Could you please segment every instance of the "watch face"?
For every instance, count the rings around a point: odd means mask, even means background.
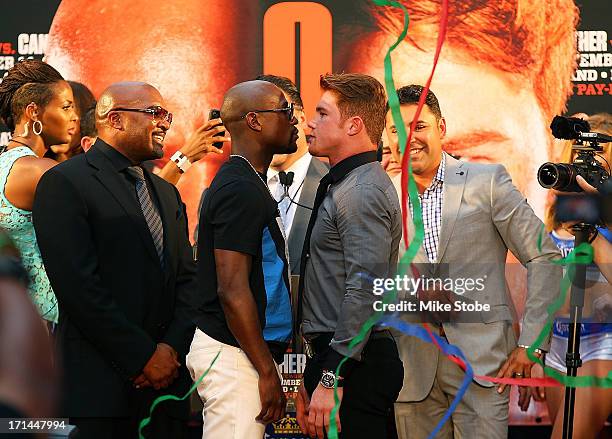
[[[332,372],[324,372],[321,378],[320,382],[322,386],[329,389],[334,388],[335,382],[336,381],[335,376]]]

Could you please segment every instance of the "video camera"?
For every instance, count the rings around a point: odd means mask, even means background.
[[[598,152],[603,152],[600,143],[612,142],[612,137],[599,133],[591,132],[590,124],[585,120],[560,116],[556,116],[550,126],[553,136],[559,139],[576,140],[571,149],[577,153],[576,157],[571,164],[545,162],[537,172],[538,181],[543,188],[552,189],[564,192],[583,192],[576,180],[576,176],[580,175],[592,186],[598,189],[611,177],[609,171],[600,164],[595,158]]]

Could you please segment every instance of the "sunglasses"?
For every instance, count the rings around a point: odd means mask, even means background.
[[[147,113],[152,115],[155,121],[159,122],[160,121],[167,121],[170,125],[173,119],[173,115],[161,106],[153,106],[148,108],[143,109],[127,108],[116,108],[110,111],[117,111],[134,112]]]
[[[261,110],[256,110],[250,111],[243,115],[241,119],[247,118],[245,117],[250,113],[264,113],[268,112],[277,113],[285,112],[290,122],[293,119],[295,106],[294,107],[294,103],[289,103],[287,107],[275,109]]]

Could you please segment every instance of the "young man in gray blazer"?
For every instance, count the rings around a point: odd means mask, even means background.
[[[341,438],[360,439],[383,438],[387,437],[387,418],[401,389],[403,370],[395,342],[388,328],[377,325],[370,327],[362,339],[353,346],[350,342],[356,338],[372,314],[377,297],[372,290],[373,280],[392,277],[395,272],[401,234],[401,210],[395,189],[377,159],[376,148],[384,127],[386,107],[384,88],[375,78],[358,73],[324,74],[320,80],[322,95],[317,105],[314,118],[309,121],[310,132],[309,151],[315,157],[329,157],[331,169],[320,181],[307,231],[301,259],[301,273],[297,314],[308,357],[296,404],[297,418],[303,432],[320,439],[326,437],[335,403],[334,386],[341,404],[336,419]]]
[[[462,321],[438,319],[431,327],[449,342],[462,350],[477,375],[529,378],[533,364],[527,356],[526,348],[533,343],[543,328],[547,315],[546,309],[559,291],[561,270],[550,261],[561,256],[547,235],[541,236],[541,249],[537,243],[543,226],[502,165],[461,162],[442,151],[442,140],[446,134],[446,126],[436,96],[429,90],[406,153],[411,155],[413,174],[420,198],[425,233],[423,243],[414,261],[425,275],[445,279],[473,279],[477,286],[471,291],[454,291],[454,298],[490,306],[489,310],[476,312],[460,311],[452,316]],[[464,372],[441,353],[434,345],[409,336],[400,336],[398,344],[405,370],[403,387],[395,407],[396,422],[400,438],[426,438],[444,415],[462,383]],[[437,437],[448,438],[507,438],[509,386],[494,386],[490,381],[474,380],[453,414]],[[528,289],[518,342],[512,324],[512,306],[505,278],[505,265],[508,250],[528,269]],[[423,87],[411,84],[398,90],[403,120],[409,132]],[[389,113],[386,123],[391,145],[397,152],[398,142],[396,127]],[[420,301],[427,301],[440,296],[440,291],[420,291]],[[519,388],[521,405],[528,402],[529,388]],[[410,243],[415,235],[415,228],[409,216],[408,237]],[[413,313],[404,313],[403,317],[414,322],[423,319]],[[398,176],[396,187],[401,194]],[[402,208],[412,209],[409,202]]]

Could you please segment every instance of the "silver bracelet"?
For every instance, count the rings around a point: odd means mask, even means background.
[[[535,351],[534,352],[539,354],[542,355],[543,355],[547,352],[541,349],[537,348],[533,350]],[[530,348],[530,346],[518,344],[520,345],[516,345],[521,348],[528,349]]]
[[[187,171],[191,166],[192,165],[188,158],[180,151],[176,151],[173,155],[170,160],[174,162],[177,166],[178,167],[180,172],[183,173]]]

